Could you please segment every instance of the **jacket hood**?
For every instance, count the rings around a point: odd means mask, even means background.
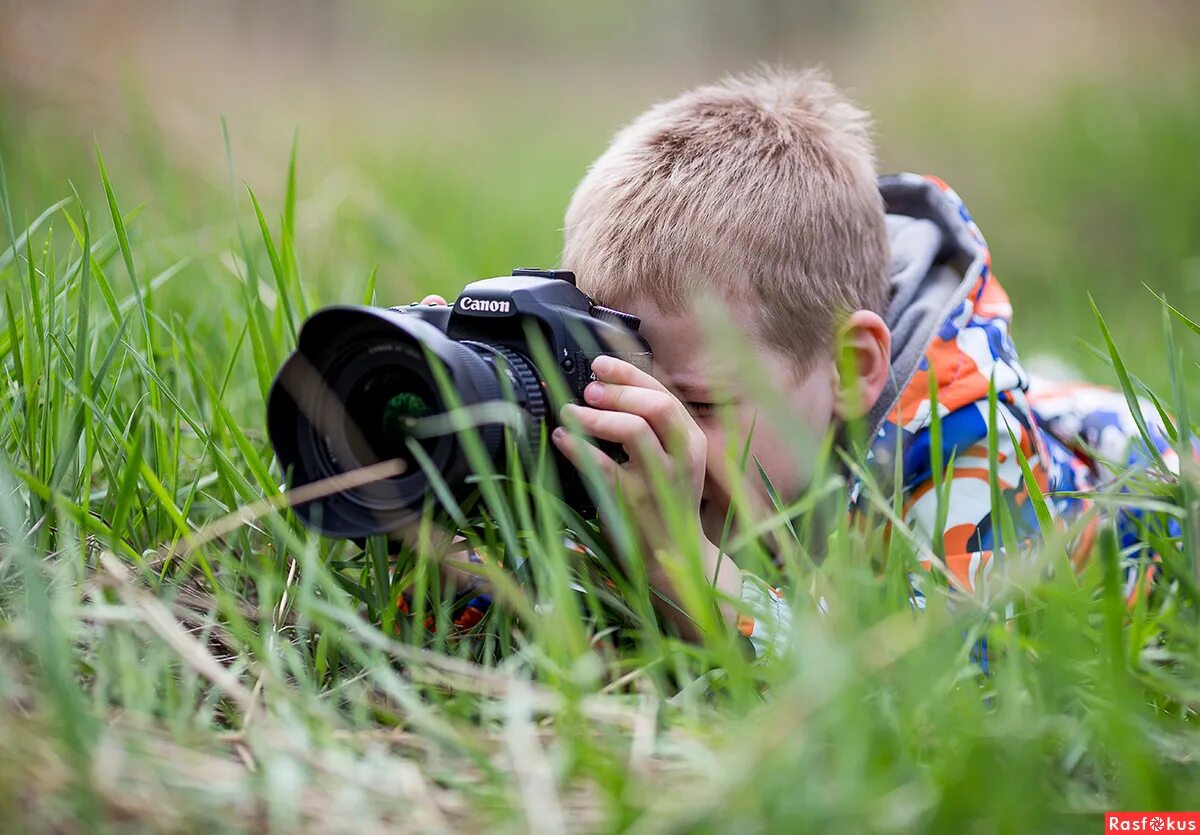
[[[938,412],[943,416],[982,400],[986,409],[989,381],[994,378],[998,395],[1008,400],[1029,386],[1008,335],[1012,312],[1007,295],[991,273],[989,251],[983,237],[957,194],[938,178],[901,173],[880,178],[879,187],[885,204],[891,249],[891,301],[885,319],[892,333],[892,374],[882,396],[868,416],[876,438],[872,446],[878,460],[889,446],[894,450],[897,431],[911,437],[929,426],[932,412],[931,385],[935,389]]]

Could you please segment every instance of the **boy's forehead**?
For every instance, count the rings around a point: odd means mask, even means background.
[[[640,332],[653,350],[656,373],[676,388],[687,389],[704,389],[734,374],[734,365],[727,353],[718,350],[696,314],[687,308],[676,311],[665,311],[652,301],[638,300],[621,305],[623,309],[638,316],[642,323]]]

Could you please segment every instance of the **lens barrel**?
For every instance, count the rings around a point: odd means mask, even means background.
[[[453,340],[435,326],[414,315],[388,309],[343,306],[319,310],[302,326],[297,349],[280,369],[268,396],[268,431],[277,456],[293,488],[343,474],[383,461],[399,459],[405,467],[401,474],[350,489],[331,489],[328,495],[295,506],[294,511],[308,525],[329,536],[354,539],[393,532],[418,518],[433,492],[419,458],[426,457],[455,496],[463,497],[471,471],[459,436],[449,427],[432,436],[427,430],[429,419],[446,414],[452,406],[469,407],[501,400],[514,401],[530,421],[542,418],[546,413],[543,385],[532,362],[515,350],[491,343]],[[486,421],[476,427],[486,455],[503,472],[503,427]],[[415,442],[425,455],[415,456],[409,446]]]

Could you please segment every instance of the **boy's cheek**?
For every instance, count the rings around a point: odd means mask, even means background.
[[[701,516],[707,534],[712,526],[718,537],[723,527],[735,487],[739,485],[744,499],[760,513],[771,513],[772,502],[759,470],[760,465],[776,491],[785,503],[801,495],[810,480],[813,461],[819,442],[809,443],[803,440],[803,436],[821,437],[820,433],[828,430],[829,421],[810,413],[797,415],[797,422],[792,426],[781,428],[771,424],[748,408],[735,415],[736,437],[726,432],[720,419],[702,420],[697,422],[707,438],[708,450]],[[738,472],[738,462],[742,459],[748,436],[750,440],[750,454],[745,456],[745,466]],[[810,446],[812,455],[806,453]]]
[[[800,441],[797,436],[801,430],[793,427],[790,434],[783,434],[765,422],[756,427],[745,469],[742,475],[750,492],[757,496],[768,508],[771,504],[770,494],[759,470],[760,465],[775,492],[785,502],[790,502],[800,495],[810,480],[813,459],[817,447]]]

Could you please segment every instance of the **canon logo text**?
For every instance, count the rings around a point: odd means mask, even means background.
[[[459,307],[464,310],[475,312],[498,313],[510,313],[510,301],[485,300],[477,299],[466,296],[459,298]]]

